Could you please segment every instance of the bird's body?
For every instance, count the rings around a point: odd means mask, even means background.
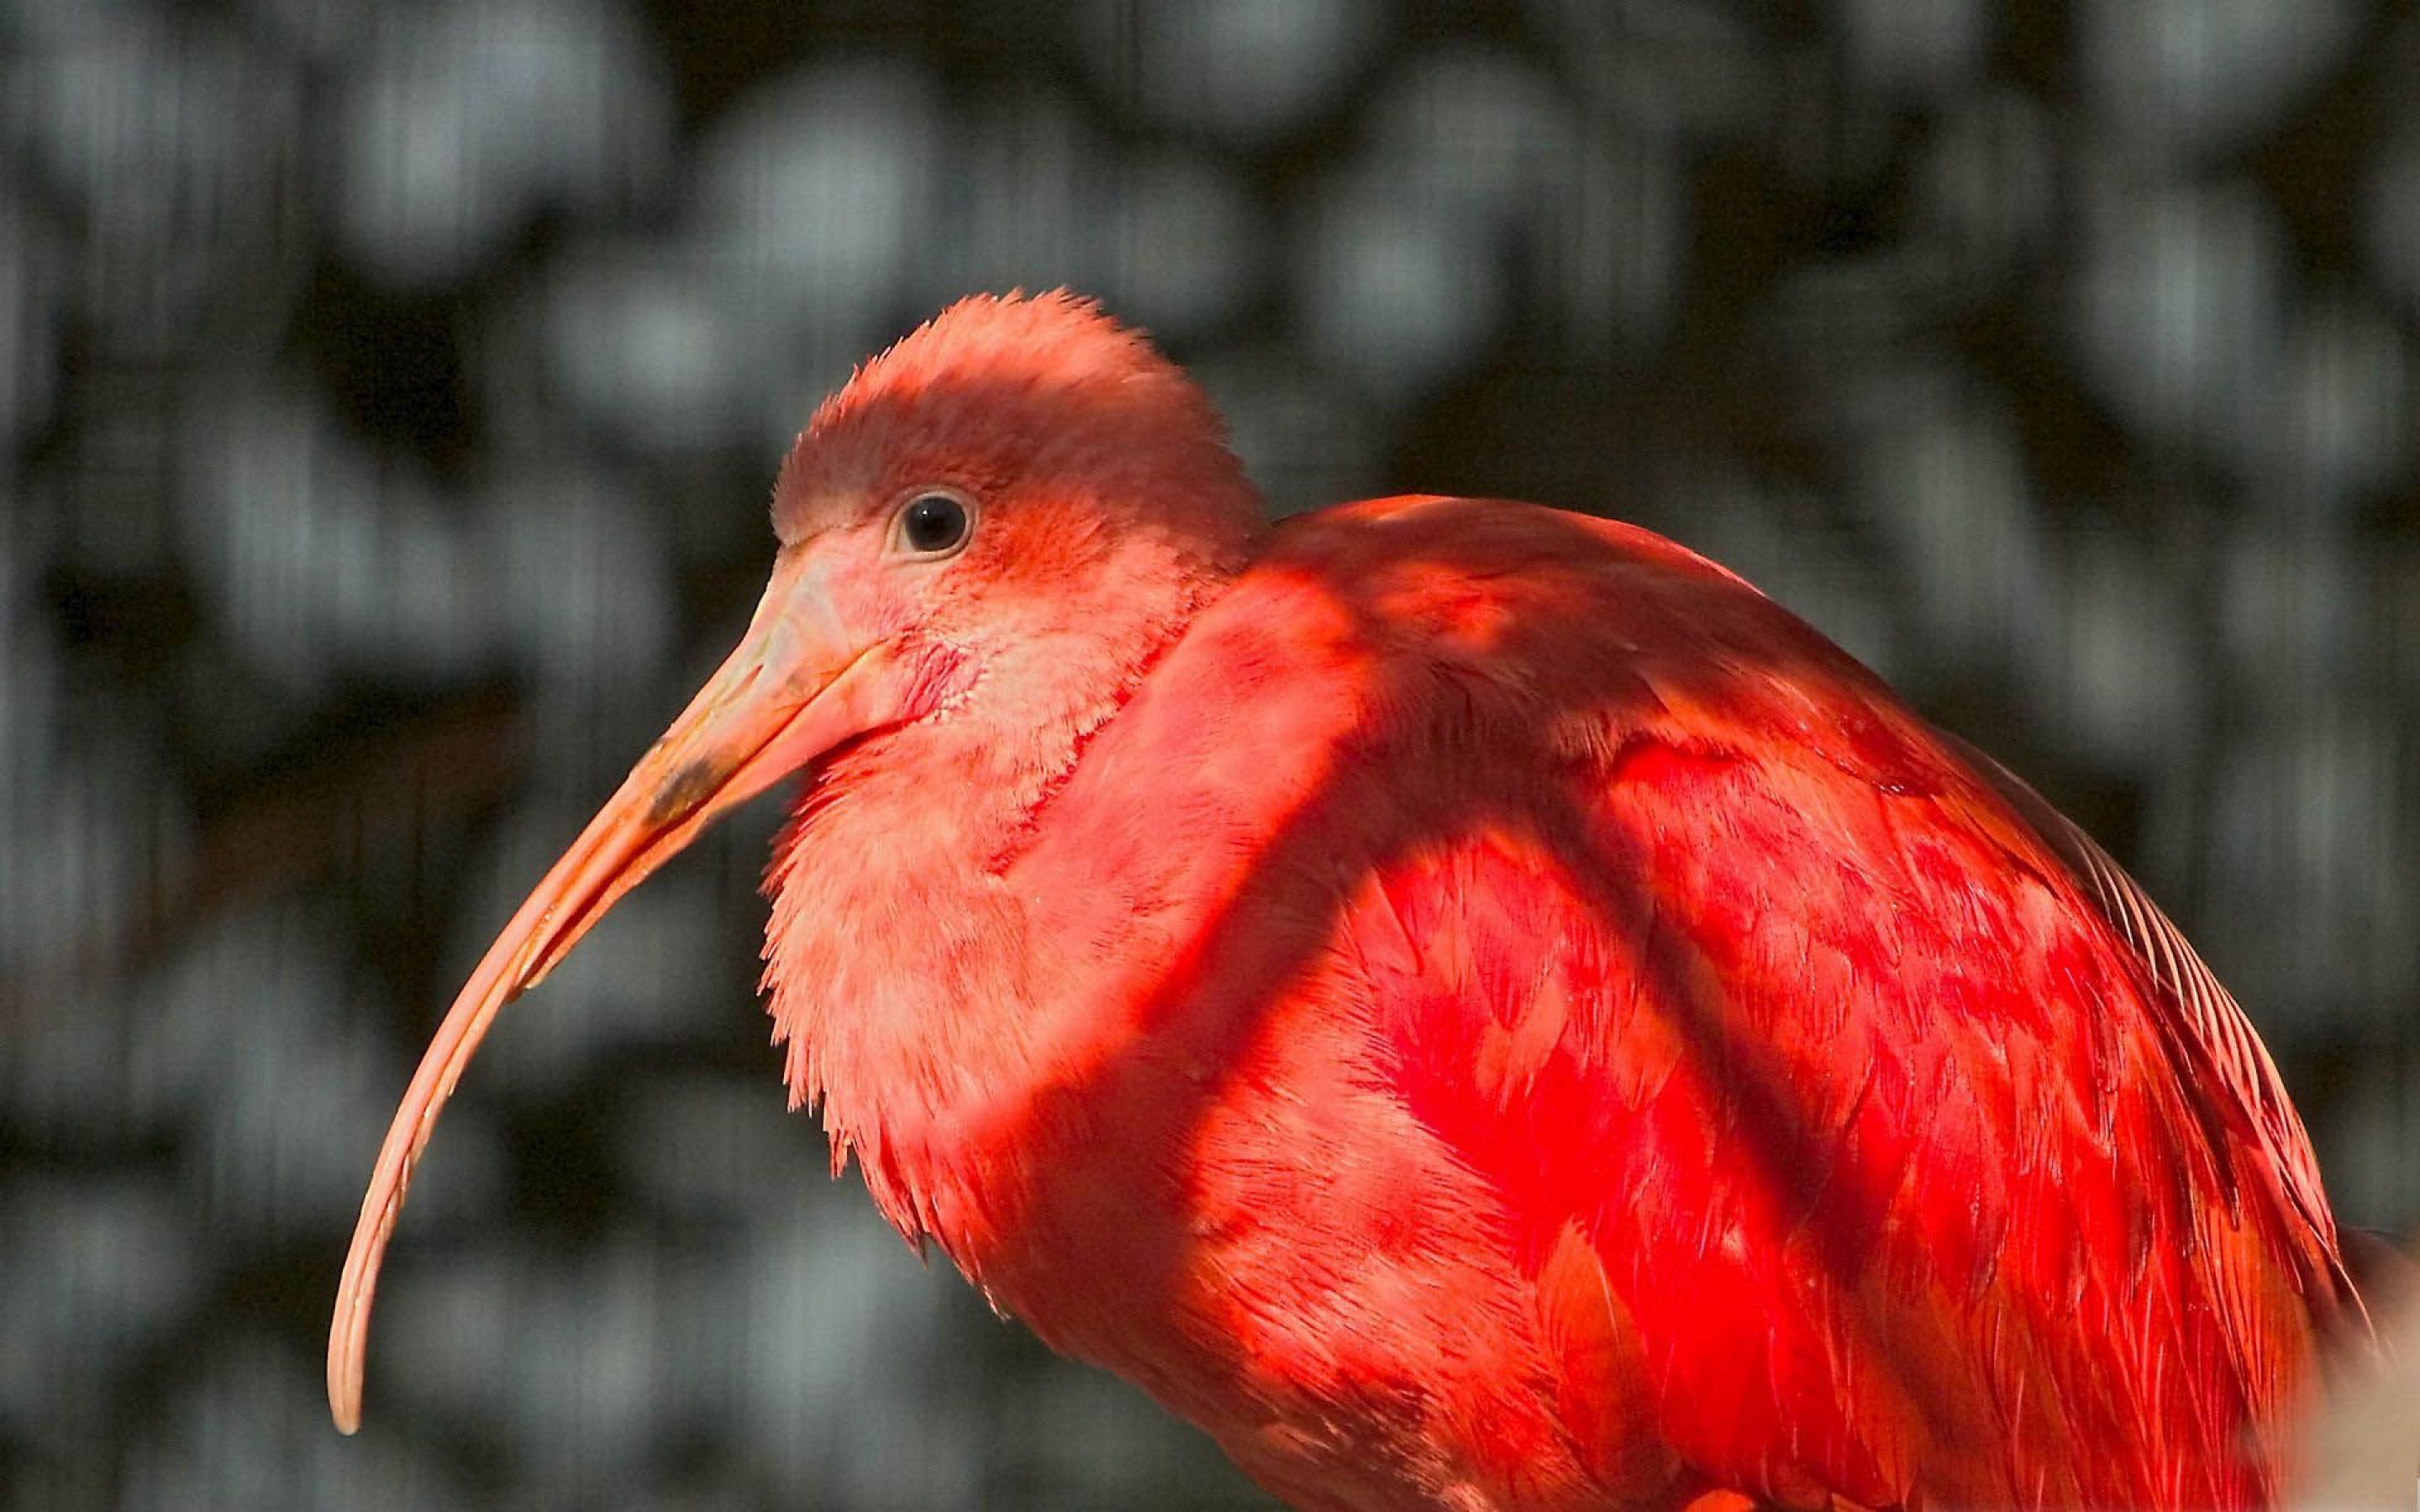
[[[964,305],[864,372],[810,429],[776,498],[785,559],[749,644],[498,943],[415,1086],[365,1211],[331,1369],[343,1416],[369,1281],[411,1155],[495,1005],[547,968],[609,902],[782,758],[813,773],[774,863],[767,980],[795,1100],[821,1103],[838,1159],[854,1154],[881,1210],[1060,1349],[1121,1372],[1212,1433],[1252,1475],[1302,1508],[1552,1509],[1676,1505],[1711,1491],[1782,1505],[2257,1506],[2275,1498],[2282,1423],[2348,1290],[2306,1140],[2248,1026],[2166,923],[2095,849],[2008,776],[1932,731],[1841,651],[1725,571],[1647,532],[1519,504],[1441,499],[1382,500],[1259,529],[1245,490],[1189,430],[1199,400],[1083,306],[1039,300]],[[947,555],[892,545],[881,573],[846,566],[841,533],[940,486],[980,513]],[[706,742],[802,625],[814,671],[727,751]],[[903,609],[889,571],[926,572]]]

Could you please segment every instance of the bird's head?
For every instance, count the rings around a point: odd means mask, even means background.
[[[845,746],[946,722],[983,738],[1098,717],[1202,602],[1243,564],[1261,528],[1259,505],[1206,399],[1182,372],[1087,301],[1053,294],[963,301],[864,365],[817,412],[783,466],[772,506],[779,548],[768,589],[739,644],[529,896],[473,972],[427,1050],[382,1147],[349,1252],[331,1336],[328,1388],[340,1428],[357,1425],[368,1314],[380,1258],[412,1169],[443,1104],[501,1006],[540,980],[612,904],[730,809]]]
[[[1075,694],[1191,611],[1203,586],[1232,576],[1260,528],[1260,507],[1206,399],[1183,372],[1084,300],[1054,295],[963,301],[864,366],[820,409],[793,449],[774,490],[773,525],[782,548],[758,627],[795,637],[811,623],[832,654],[875,656],[896,718],[914,718],[970,699],[1032,719],[1034,699]]]

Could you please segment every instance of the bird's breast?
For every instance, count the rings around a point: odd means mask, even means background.
[[[1013,1198],[968,1192],[967,1209],[1016,1215],[962,1258],[988,1292],[1057,1348],[1124,1375],[1209,1432],[1262,1483],[1306,1506],[1493,1508],[1602,1505],[1605,1494],[1561,1414],[1563,1361],[1552,1354],[1536,1280],[1517,1262],[1500,1197],[1459,1165],[1382,1082],[1371,1039],[1336,1006],[1350,995],[1314,982],[1266,1006],[1219,1060],[1186,1057],[1180,1032],[1163,1053],[1119,1057],[1123,1076],[1091,1088],[1092,1101],[1058,1087],[1032,1112],[1044,1125],[993,1130],[1033,1180]],[[1005,1170],[1010,1157],[970,1149],[956,1165],[962,1173]]]

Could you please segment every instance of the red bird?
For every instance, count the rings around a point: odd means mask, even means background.
[[[1052,295],[962,301],[866,365],[814,415],[780,473],[771,585],[742,643],[511,919],[436,1034],[381,1150],[336,1302],[328,1378],[338,1425],[357,1423],[369,1299],[413,1161],[500,1005],[538,980],[613,903],[731,807],[796,772],[805,789],[771,867],[767,984],[794,1104],[820,1104],[838,1168],[853,1152],[880,1211],[1063,1351],[1117,1371],[1205,1430],[1270,1491],[1303,1508],[1564,1509],[1640,1506],[2264,1506],[2278,1497],[2285,1422],[2330,1324],[2359,1316],[2308,1140],[2252,1026],[2174,928],[2093,842],[1998,765],[1929,726],[1844,652],[1729,572],[1644,530],[1512,502],[1381,499],[1268,525],[1212,409],[1184,374],[1084,301]]]

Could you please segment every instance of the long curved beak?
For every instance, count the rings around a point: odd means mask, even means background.
[[[612,905],[723,813],[852,736],[897,720],[897,687],[883,642],[865,644],[843,631],[803,551],[790,550],[778,561],[770,585],[743,640],[527,898],[476,966],[430,1041],[387,1132],[354,1229],[331,1326],[326,1381],[335,1425],[349,1435],[359,1425],[368,1319],[380,1263],[412,1173],[443,1106],[501,1008],[545,976]]]

